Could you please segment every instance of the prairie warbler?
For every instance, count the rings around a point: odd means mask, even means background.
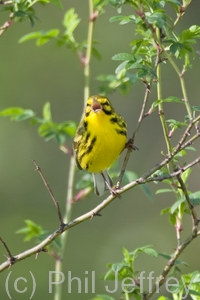
[[[116,113],[110,102],[105,96],[95,95],[88,99],[83,119],[77,129],[74,140],[74,145],[75,158],[78,168],[93,173],[94,185],[94,190],[97,195],[102,195],[107,188],[112,192],[112,181],[106,169],[115,161],[126,146],[127,134],[127,128],[126,123],[122,117]]]

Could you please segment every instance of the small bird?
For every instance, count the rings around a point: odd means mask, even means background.
[[[94,185],[94,191],[99,196],[103,194],[107,188],[111,193],[115,192],[112,188],[113,184],[107,170],[113,162],[114,163],[126,146],[127,134],[127,126],[125,120],[120,115],[116,113],[110,102],[106,97],[99,95],[95,95],[88,98],[87,105],[86,104],[85,114],[77,129],[74,139],[73,145],[74,149],[76,163],[79,169],[83,169],[89,172],[93,173]]]

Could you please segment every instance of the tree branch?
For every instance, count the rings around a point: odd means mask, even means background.
[[[35,160],[33,158],[32,161],[34,164],[36,168],[36,169],[40,175],[42,179],[44,184],[48,191],[56,207],[57,211],[60,224],[60,229],[62,232],[62,228],[64,224],[62,216],[59,205],[58,201],[56,200],[54,195],[51,189],[42,172],[40,168],[37,164]]]
[[[8,254],[8,258],[7,256],[9,262],[9,266],[11,266],[13,263],[15,259],[11,253],[11,252],[8,247],[7,245],[1,237],[0,236],[0,240],[5,248]]]
[[[195,236],[197,233],[197,229],[199,222],[198,218],[197,217],[196,213],[194,209],[194,207],[190,200],[185,184],[182,179],[179,173],[177,176],[177,178],[180,184],[180,188],[181,188],[185,196],[185,198],[188,204],[189,209],[191,212],[192,220],[193,224],[193,228],[192,231]],[[198,162],[200,162],[200,158],[199,156]]]
[[[137,126],[133,134],[128,143],[130,143],[130,147],[128,147],[124,160],[122,168],[119,176],[118,179],[116,186],[117,190],[120,187],[126,168],[128,162],[132,151],[134,146],[133,147],[134,143],[135,137],[138,132],[142,122],[144,118],[146,106],[147,106],[147,102],[150,91],[150,87],[151,83],[147,84],[146,82],[146,88],[143,102]],[[131,146],[132,144],[132,148]]]

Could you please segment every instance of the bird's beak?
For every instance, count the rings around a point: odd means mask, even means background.
[[[95,99],[93,99],[93,104],[92,102],[91,108],[95,113],[101,110],[102,108],[101,104]]]

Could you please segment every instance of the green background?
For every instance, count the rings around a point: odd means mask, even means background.
[[[79,122],[83,107],[83,87],[84,83],[83,68],[76,55],[72,53],[65,47],[59,48],[52,41],[42,47],[36,47],[34,41],[18,44],[19,39],[28,32],[57,28],[64,30],[61,23],[66,10],[73,6],[82,20],[75,34],[78,41],[87,39],[88,13],[88,1],[63,1],[63,11],[51,5],[43,7],[39,5],[35,6],[39,20],[32,29],[28,22],[14,24],[3,35],[0,40],[0,87],[1,93],[0,110],[13,105],[31,109],[41,116],[43,106],[48,100],[51,105],[53,119],[57,122],[72,120]],[[63,299],[90,299],[94,296],[91,292],[91,271],[95,271],[95,294],[105,294],[105,285],[113,286],[112,282],[105,282],[99,278],[106,270],[107,262],[117,262],[122,260],[122,246],[131,251],[138,247],[151,244],[160,252],[172,253],[177,245],[175,229],[169,225],[168,216],[160,216],[161,209],[172,205],[175,199],[171,194],[155,195],[155,191],[159,186],[152,183],[149,187],[154,197],[152,202],[147,198],[139,187],[131,190],[124,194],[121,200],[117,199],[103,211],[102,215],[73,228],[69,231],[64,263],[64,272],[66,279],[63,285]],[[30,219],[53,232],[58,227],[58,221],[55,207],[31,161],[32,157],[40,165],[64,213],[69,163],[69,158],[61,152],[54,141],[46,142],[38,136],[36,127],[31,127],[28,122],[16,123],[1,117],[0,125],[0,234],[14,255],[34,246],[34,242],[24,243],[22,235],[15,235],[16,230],[24,226],[23,220]],[[100,74],[113,74],[118,62],[110,60],[115,53],[130,51],[129,44],[134,38],[134,25],[119,26],[117,22],[109,24],[109,18],[118,14],[115,9],[108,6],[105,13],[97,19],[93,38],[101,43],[97,47],[103,57],[100,62],[93,58],[91,64],[91,94],[97,94],[99,85],[95,78]],[[9,283],[12,299],[29,299],[31,292],[31,279],[29,271],[35,276],[37,287],[33,299],[53,299],[53,294],[48,293],[48,281],[49,271],[54,271],[54,259],[45,253],[41,253],[36,261],[33,256],[19,263],[1,274],[0,285],[0,294],[2,299],[7,299],[4,283],[8,274],[12,270]],[[139,150],[132,153],[128,168],[141,175],[162,160],[160,152],[166,150],[158,114],[154,111],[143,123],[135,142]],[[137,83],[126,97],[117,92],[109,97],[117,111],[127,120],[129,137],[135,129],[143,100],[145,89],[143,83]],[[189,99],[192,105],[199,105],[200,86],[199,82],[199,51],[192,68],[185,75]],[[166,63],[163,67],[163,92],[165,98],[172,95],[182,98],[179,81],[172,69]],[[136,261],[136,268],[147,275],[151,270],[158,277],[166,262],[163,258],[155,259],[141,254]],[[181,260],[186,260],[190,267],[182,267],[183,272],[187,273],[200,268],[199,253],[200,241],[197,237],[181,256]],[[200,21],[199,17],[200,1],[193,1],[177,28],[179,32],[195,24],[199,25]],[[80,216],[99,204],[102,200],[92,193],[86,200],[74,204],[72,218]],[[177,104],[165,105],[166,119],[174,118],[182,122],[186,113],[184,108]],[[68,293],[67,280],[67,271],[71,271],[71,276],[82,278],[82,293],[77,295],[77,282],[72,282],[72,294]],[[199,189],[199,167],[195,165],[188,189],[194,192]],[[13,284],[17,277],[27,277],[28,283],[19,282],[19,288],[29,287],[26,293],[19,294],[14,291]],[[191,220],[188,215],[184,220],[182,236],[186,238],[191,231]],[[0,263],[5,260],[6,250],[0,244]],[[172,140],[174,147],[182,132],[178,129]],[[88,294],[84,292],[84,279],[89,277],[89,289]],[[188,163],[199,155],[193,152],[186,157]],[[150,103],[156,99],[155,86],[150,94]],[[7,14],[0,14],[1,26],[7,19]],[[130,9],[124,8],[123,14],[131,14]],[[119,299],[120,288],[117,294],[110,295]],[[194,48],[200,51],[199,43]],[[194,145],[200,150],[198,142]],[[159,188],[166,186],[162,183]],[[123,153],[120,162],[122,164]]]

